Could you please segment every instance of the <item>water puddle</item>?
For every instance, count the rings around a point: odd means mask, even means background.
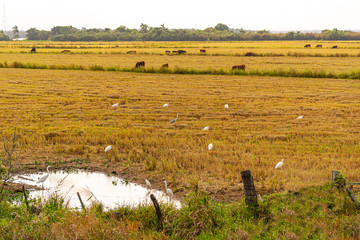
[[[44,190],[27,189],[30,191],[30,198],[39,198],[46,199],[55,194],[62,196],[68,204],[69,207],[76,208],[81,208],[79,200],[77,196],[78,191],[86,207],[89,206],[94,201],[101,202],[106,208],[110,209],[122,206],[138,206],[139,204],[146,205],[152,204],[150,197],[150,193],[154,194],[157,199],[160,203],[172,203],[175,207],[180,208],[181,204],[179,201],[169,197],[163,191],[152,190],[133,183],[127,182],[115,176],[109,176],[103,173],[83,171],[84,170],[78,170],[71,172],[60,171],[56,172],[50,172],[49,176],[43,184]],[[13,178],[12,182],[42,187],[42,184],[36,182],[41,178],[47,174],[45,173],[36,173],[34,174],[26,174],[17,176]]]

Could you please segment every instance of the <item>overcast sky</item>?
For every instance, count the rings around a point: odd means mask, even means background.
[[[21,30],[26,30],[32,27],[42,30],[49,30],[54,26],[64,26],[71,25],[77,28],[109,28],[114,29],[122,25],[138,29],[141,23],[154,27],[164,24],[168,28],[192,28],[203,29],[214,26],[218,23],[223,23],[232,28],[242,28],[250,30],[317,30],[337,28],[343,30],[360,30],[360,0],[343,0],[339,1],[331,0],[245,0],[205,0],[183,0],[179,1],[165,0],[103,0],[99,1],[87,0],[59,0],[55,1],[47,0],[0,0],[1,4],[0,19],[0,28],[4,29],[4,8],[5,10],[5,26],[7,31],[15,25]]]

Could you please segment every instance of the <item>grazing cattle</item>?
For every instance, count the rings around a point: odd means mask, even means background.
[[[127,54],[136,54],[136,51],[128,51]]]
[[[245,72],[245,65],[236,65],[232,67],[232,70],[244,70]]]
[[[206,50],[204,49],[200,49],[200,53],[206,53]]]
[[[32,53],[36,53],[36,49],[37,48],[33,47],[30,52]]]
[[[71,53],[71,51],[69,50],[64,50],[60,53]]]
[[[165,54],[170,54],[171,53],[168,49],[167,51],[166,49]]]
[[[170,66],[167,64],[168,63],[164,64],[160,67],[163,69],[164,68],[168,68]]]
[[[307,44],[303,47],[306,48],[310,48],[311,46],[311,44]]]
[[[331,49],[335,49],[339,46],[335,45],[331,47],[333,48]]]
[[[317,46],[316,44],[316,48],[322,48],[322,45],[318,44]]]
[[[184,50],[178,50],[176,51],[172,51],[172,53],[179,54],[184,54],[187,52]]]
[[[244,55],[247,56],[256,56],[256,54],[252,52],[248,52]]]
[[[141,62],[137,62],[135,66],[135,68],[145,67],[145,62],[143,61],[139,61]]]

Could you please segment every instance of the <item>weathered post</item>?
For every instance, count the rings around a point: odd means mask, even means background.
[[[77,194],[78,197],[83,210],[84,210],[85,214],[86,213],[86,209],[84,204],[78,191]]]
[[[332,171],[331,174],[331,180],[334,181],[335,181],[336,178],[339,173],[339,171]]]
[[[241,177],[243,182],[245,195],[245,199],[246,205],[251,206],[249,205],[254,205],[258,204],[257,200],[257,196],[254,183],[253,180],[253,178],[250,170],[245,171],[241,172]]]
[[[23,184],[22,189],[24,195],[25,203],[27,207],[27,210],[30,211],[30,209],[27,197],[26,192],[25,186]]]
[[[355,206],[359,208],[360,206],[358,200],[357,200],[355,195],[354,194],[351,190],[349,186],[347,186],[345,179],[344,182],[345,187],[346,185],[346,190],[353,203],[355,204]],[[340,172],[338,171],[332,171],[331,174],[332,181],[335,181],[337,176]]]
[[[154,205],[156,212],[159,222],[159,223],[161,230],[163,227],[163,220],[161,210],[158,202],[156,198],[153,194],[150,194],[150,197]]]

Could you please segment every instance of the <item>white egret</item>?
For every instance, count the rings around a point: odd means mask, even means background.
[[[204,130],[209,130],[209,126],[207,126],[202,129]]]
[[[224,108],[227,109],[229,108],[229,105],[227,104],[225,104]]]
[[[50,164],[47,168],[47,175],[43,176],[40,180],[38,180],[37,184],[40,183],[42,183],[42,188],[43,186],[43,185],[46,180],[49,176],[49,167],[51,167]]]
[[[283,165],[283,161],[284,159],[281,160],[281,161],[276,164],[275,169],[281,168]]]
[[[110,145],[105,148],[105,152],[107,152],[111,150],[112,146],[113,145]]]
[[[167,187],[167,183],[166,180],[164,180],[166,192],[170,197],[171,195],[172,197],[173,193],[171,189]]]
[[[169,124],[175,123],[178,118],[179,113],[177,113],[177,117],[169,122],[171,123]]]
[[[120,106],[118,105],[120,104],[116,103],[111,106],[114,108]]]
[[[169,105],[170,104],[166,103],[162,106],[164,107],[168,107]]]
[[[151,188],[151,184],[149,180],[147,179],[145,179],[145,182],[148,187]]]
[[[264,201],[260,194],[258,194],[259,199],[262,203]]]
[[[298,117],[296,118],[298,119],[303,119],[303,115],[302,115]]]
[[[213,143],[210,143],[208,146],[208,150],[211,150],[213,147]]]

